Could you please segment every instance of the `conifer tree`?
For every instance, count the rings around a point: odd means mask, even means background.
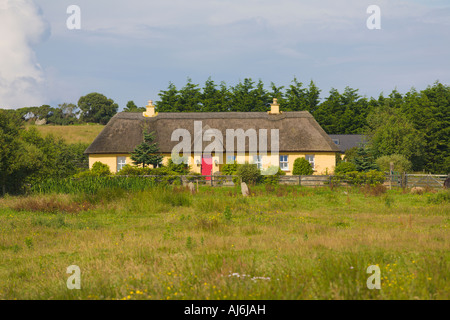
[[[144,131],[144,140],[141,144],[136,147],[134,151],[131,155],[132,160],[135,165],[142,165],[143,168],[150,164],[156,167],[161,163],[163,158],[159,151],[159,148],[156,142],[154,142],[155,137],[154,132],[150,132]]]
[[[356,156],[353,158],[353,162],[356,166],[356,170],[362,172],[373,170],[379,170],[378,166],[375,162],[375,160],[371,153],[365,148],[358,148],[356,152]]]

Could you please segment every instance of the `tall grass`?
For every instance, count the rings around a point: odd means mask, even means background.
[[[157,185],[155,180],[137,177],[123,177],[105,176],[103,177],[85,177],[78,179],[71,178],[61,179],[50,179],[38,184],[33,185],[30,190],[34,193],[47,194],[51,193],[74,194],[81,193],[94,194],[98,192],[102,189],[122,189],[128,191],[140,191],[145,190]]]
[[[244,198],[235,188],[214,188],[201,186],[198,193],[191,194],[186,188],[155,186],[135,191],[114,187],[100,187],[96,193],[74,191],[70,194],[39,194],[28,197],[4,197],[0,201],[0,299],[303,299],[450,299],[449,213],[450,204],[447,192],[412,194],[396,190],[361,188],[312,188],[297,186],[251,187],[252,196]],[[82,274],[82,290],[68,290],[65,284],[67,279],[66,268],[73,264],[80,266]],[[369,290],[366,285],[368,265],[379,264],[381,271],[381,290]],[[72,215],[66,204],[80,203],[96,203]],[[44,210],[47,202],[57,208],[53,211]]]

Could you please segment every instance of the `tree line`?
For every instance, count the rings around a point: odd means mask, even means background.
[[[157,112],[264,112],[270,110],[270,103],[277,97],[281,111],[309,111],[328,134],[366,134],[369,142],[364,151],[365,157],[373,162],[381,158],[385,163],[389,163],[391,157],[409,161],[404,166],[413,171],[424,171],[434,173],[450,173],[449,139],[450,135],[450,87],[439,82],[419,91],[413,88],[403,95],[394,89],[389,95],[380,94],[377,98],[368,98],[359,94],[357,89],[347,87],[341,92],[333,88],[325,98],[320,99],[321,91],[312,80],[306,86],[294,78],[289,86],[278,86],[271,82],[268,90],[262,81],[255,82],[249,77],[234,86],[229,86],[224,82],[216,84],[210,77],[202,87],[188,79],[186,84],[179,89],[173,83],[169,83],[168,88],[159,92],[159,101],[155,101]],[[53,137],[42,137],[33,129],[24,130],[24,121],[46,120],[48,124],[107,123],[118,111],[118,105],[111,99],[99,93],[94,92],[81,97],[76,105],[71,103],[64,103],[55,108],[48,105],[7,110],[0,110],[0,186],[9,185],[15,181],[34,181],[51,177],[60,177],[69,175],[86,166],[88,161],[83,153],[87,145],[67,145],[63,141]],[[124,112],[144,112],[146,107],[139,107],[132,101],[128,101]],[[355,150],[351,150],[347,156],[350,160]]]
[[[167,90],[161,90],[159,94],[160,99],[156,103],[157,112],[264,112],[270,110],[270,103],[277,97],[281,111],[309,111],[328,134],[365,134],[369,142],[366,148],[369,157],[374,159],[399,154],[411,162],[411,170],[438,173],[450,173],[449,139],[450,135],[450,87],[437,81],[420,92],[413,88],[403,95],[395,89],[388,95],[380,94],[377,98],[361,96],[356,89],[346,87],[341,93],[333,87],[322,101],[320,97],[321,91],[312,80],[306,87],[295,78],[287,88],[270,83],[270,89],[266,89],[262,81],[256,82],[248,78],[234,86],[227,86],[224,81],[217,85],[210,77],[202,88],[188,79],[186,84],[178,90],[173,83],[169,83]]]
[[[72,175],[80,171],[88,168],[88,159],[84,152],[89,145],[85,143],[68,144],[61,138],[57,138],[52,135],[42,136],[36,128],[32,127],[25,129],[23,119],[16,114],[7,112],[0,110],[0,194],[22,192],[26,190],[26,186],[31,184],[38,183],[50,178],[61,179]]]

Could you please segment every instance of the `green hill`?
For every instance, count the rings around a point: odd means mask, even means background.
[[[101,131],[104,127],[104,125],[94,124],[86,124],[82,125],[69,125],[65,126],[51,125],[44,125],[40,126],[32,125],[26,127],[34,127],[44,136],[51,134],[58,137],[62,137],[67,143],[92,143],[93,141]]]

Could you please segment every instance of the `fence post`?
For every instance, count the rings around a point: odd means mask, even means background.
[[[402,189],[405,189],[407,185],[406,179],[406,175],[405,172],[402,172],[401,177],[401,183]]]
[[[299,175],[298,178],[299,182],[298,185],[301,186],[301,175]]]
[[[211,172],[211,186],[213,186],[213,175]]]

